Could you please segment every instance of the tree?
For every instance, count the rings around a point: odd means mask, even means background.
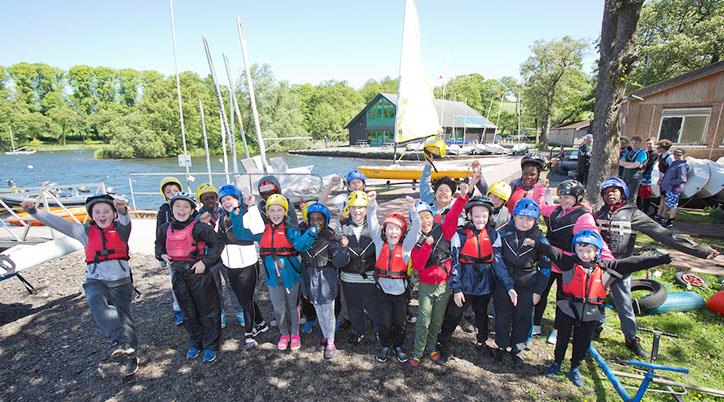
[[[64,80],[64,72],[57,68],[41,63],[32,64],[26,63],[19,63],[7,68],[7,72],[15,85],[16,101],[26,104],[29,111],[46,113],[47,108],[41,103],[48,93],[62,91]]]
[[[66,140],[66,136],[69,134],[76,134],[81,132],[83,120],[77,112],[65,104],[63,104],[49,109],[48,116],[54,124],[51,127],[52,131],[57,133],[61,144],[65,146]]]
[[[371,79],[366,82],[363,87],[359,90],[359,94],[363,97],[365,104],[369,103],[378,93],[388,93],[395,94],[398,92],[399,84],[399,80],[387,76],[378,81]]]
[[[634,40],[636,54],[638,59],[628,79],[628,90],[632,90],[661,81],[721,60],[724,38],[724,2],[720,0],[655,0],[645,4],[641,10],[637,36]]]
[[[634,44],[633,40],[642,5],[644,0],[605,0],[599,51],[598,72],[594,117],[592,127],[594,140],[587,189],[587,198],[593,203],[598,203],[600,199],[598,189],[603,178],[616,174],[619,146],[619,134],[617,125],[620,108],[625,91],[625,82],[634,61]]]
[[[365,105],[363,97],[353,88],[347,85],[346,81],[324,81],[318,86],[307,100],[305,115],[305,126],[308,132],[316,139],[322,139],[326,137],[332,140],[343,140],[346,134],[344,127]]]
[[[585,75],[582,70],[582,59],[588,45],[582,40],[575,40],[568,36],[566,36],[559,40],[548,41],[542,40],[535,41],[531,48],[532,54],[521,66],[521,74],[523,78],[525,88],[524,95],[527,100],[527,109],[532,112],[538,120],[543,148],[547,149],[547,134],[553,116],[561,105],[567,102],[565,96],[571,86],[575,87],[585,80]]]

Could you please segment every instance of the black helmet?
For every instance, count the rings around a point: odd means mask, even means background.
[[[521,160],[521,168],[524,168],[528,164],[532,164],[538,167],[540,171],[545,170],[546,162],[543,156],[538,153],[527,153]]]
[[[109,205],[115,213],[116,209],[113,203],[114,199],[111,195],[107,194],[96,194],[96,195],[88,197],[85,202],[85,207],[89,215],[92,215],[92,209],[95,204],[101,203],[105,203]]]
[[[580,182],[576,180],[570,179],[571,180],[566,180],[560,183],[557,188],[558,194],[559,196],[562,195],[574,196],[578,199],[585,194],[585,188]]]
[[[440,185],[447,185],[451,190],[454,195],[457,189],[457,183],[451,178],[447,176],[445,176],[433,181],[432,184],[433,190],[436,191]]]
[[[478,206],[482,206],[488,209],[491,216],[494,212],[494,206],[491,200],[486,196],[474,196],[467,201],[465,205],[465,213],[467,214],[473,207]]]

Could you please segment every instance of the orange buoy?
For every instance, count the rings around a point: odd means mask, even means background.
[[[724,316],[724,290],[720,290],[709,299],[706,303],[706,305],[709,310],[722,316]]]

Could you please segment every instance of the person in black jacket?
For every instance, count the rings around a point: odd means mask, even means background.
[[[173,195],[181,191],[183,187],[181,183],[177,178],[168,176],[162,179],[160,183],[160,191],[164,202],[158,208],[156,220],[156,233],[162,225],[171,221],[171,212],[168,201]],[[174,311],[175,319],[175,325],[179,326],[183,324],[183,316],[180,310],[175,294],[171,291],[172,301],[172,310]],[[166,265],[164,261],[160,261],[161,267],[164,268],[168,268],[169,275],[172,280],[172,270],[168,267]]]
[[[216,232],[209,225],[197,223],[193,215],[196,205],[193,197],[180,191],[170,198],[169,203],[172,213],[172,221],[161,226],[156,235],[155,253],[157,259],[165,261],[173,270],[172,281],[173,289],[184,317],[191,346],[187,349],[186,359],[195,359],[203,347],[203,359],[206,363],[215,361],[220,341],[220,301],[218,292],[212,273],[206,269],[218,261],[224,245]]]

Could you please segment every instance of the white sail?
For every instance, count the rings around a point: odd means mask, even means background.
[[[421,42],[419,20],[415,0],[406,0],[403,27],[403,35],[400,66],[399,90],[395,123],[395,142],[402,143],[415,139],[442,133],[440,122],[434,103],[434,95],[432,87],[421,60]]]

